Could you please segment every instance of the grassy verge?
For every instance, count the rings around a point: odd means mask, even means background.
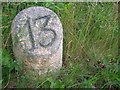
[[[64,88],[66,87],[69,88],[77,87],[82,88],[116,88],[120,87],[120,74],[118,64],[119,63],[118,58],[118,21],[118,16],[117,3],[57,3],[53,2],[49,3],[28,3],[24,2],[20,3],[15,2],[13,3],[2,3],[3,8],[2,13],[2,40],[3,38],[2,46],[3,50],[2,57],[2,62],[3,62],[2,66],[3,72],[2,74],[3,78],[2,82],[3,86],[3,88],[12,87],[22,88],[30,87],[41,88],[39,87]],[[30,75],[20,75],[18,71],[19,71],[19,66],[18,66],[14,57],[12,49],[11,32],[11,24],[13,20],[17,13],[18,13],[25,8],[31,7],[32,6],[44,6],[49,8],[55,12],[56,12],[60,19],[62,23],[64,31],[63,55],[63,68],[61,68],[60,72],[59,72],[55,74],[49,75],[41,79],[41,77],[39,78],[30,80]]]

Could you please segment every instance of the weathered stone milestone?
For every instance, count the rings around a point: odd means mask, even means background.
[[[63,30],[62,25],[57,15],[51,10],[44,7],[40,7],[36,6],[38,7],[32,7],[25,9],[18,13],[14,20],[13,19],[12,30],[13,48],[14,54],[17,60],[17,61],[21,61],[23,62],[26,69],[29,70],[34,69],[32,70],[38,71],[38,72],[40,75],[49,71],[54,71],[58,69],[62,66],[62,53],[63,35]]]

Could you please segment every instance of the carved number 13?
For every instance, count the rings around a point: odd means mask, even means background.
[[[32,29],[30,23],[30,18],[28,16],[27,25],[28,23],[28,28],[29,36],[32,47],[31,49],[35,49],[36,48],[35,43],[34,36],[32,32]],[[48,23],[48,22],[50,19],[50,15],[46,15],[48,16],[39,17],[35,19],[35,21],[41,19],[45,19],[45,22],[43,24],[42,31],[48,30],[53,32],[54,36],[56,35],[55,34],[54,30],[46,28],[45,28]],[[52,37],[52,41],[54,41],[55,37],[53,38]],[[45,45],[47,46],[51,45],[51,43],[47,44],[49,45]],[[40,45],[43,45],[40,43],[39,41]]]

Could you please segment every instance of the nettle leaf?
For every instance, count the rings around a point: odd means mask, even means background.
[[[2,65],[9,67],[10,67],[10,59],[11,59],[10,55],[6,49],[3,49],[2,56]]]
[[[0,84],[2,84],[2,81],[4,80],[0,80]]]
[[[16,61],[14,61],[10,63],[10,71],[12,71],[15,67],[16,72],[17,71],[19,70],[19,66]]]
[[[55,88],[64,88],[65,87],[64,83],[60,80],[57,80],[55,83]]]
[[[2,56],[2,66],[7,68],[10,72],[15,68],[15,70],[18,70],[18,66],[17,62],[13,60],[9,53],[6,49],[3,49]]]
[[[47,80],[51,83],[50,86],[50,88],[54,88],[55,84],[54,80],[52,79],[54,78],[48,78]]]
[[[61,80],[54,80],[54,79],[50,77],[51,78],[49,78],[46,80],[50,82],[50,88],[64,88],[65,86]]]

